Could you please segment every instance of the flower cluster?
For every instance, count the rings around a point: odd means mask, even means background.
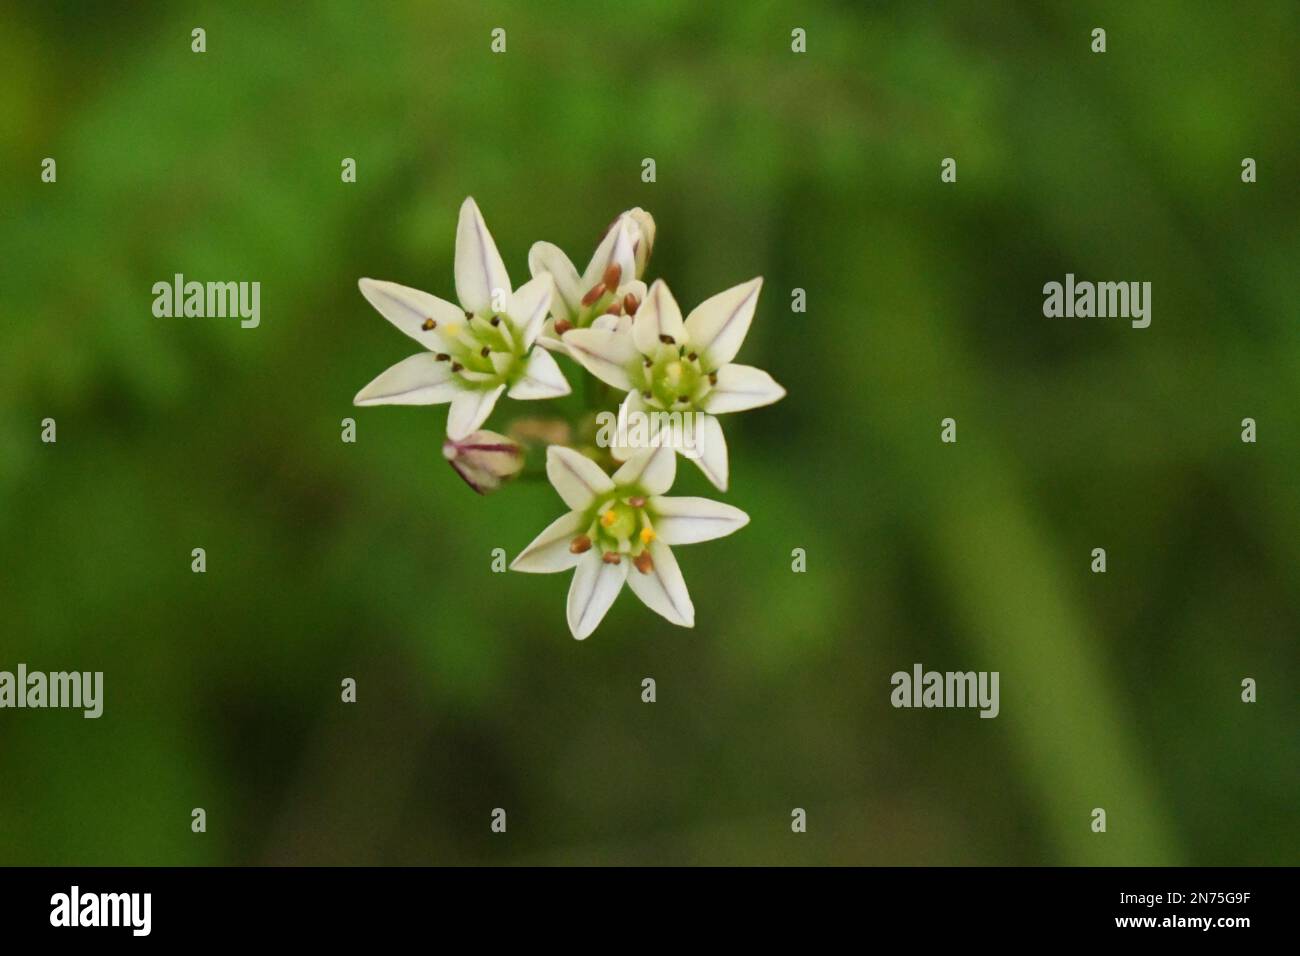
[[[361,294],[394,325],[424,349],[388,368],[358,393],[354,404],[449,405],[443,453],[455,471],[480,495],[528,472],[530,457],[544,454],[544,473],[570,510],[548,526],[511,564],[511,569],[535,574],[574,570],[568,598],[568,623],[574,638],[584,639],[596,628],[626,582],[645,605],[676,625],[694,625],[694,607],[671,547],[726,536],[747,524],[748,515],[729,505],[699,497],[669,497],[679,452],[693,461],[718,491],[728,490],[728,451],[718,416],[771,404],[786,394],[763,370],[734,362],[754,317],[762,282],[759,277],[709,297],[685,316],[664,281],[642,281],[655,242],[655,222],[639,207],[622,213],[610,226],[581,275],[566,254],[550,242],[535,242],[528,256],[531,279],[515,290],[477,204],[469,197],[461,207],[455,243],[455,303],[396,283],[362,278]],[[504,435],[481,428],[503,396],[520,402],[569,396],[571,388],[554,355],[566,356],[599,381],[584,390],[595,407],[606,394],[627,393],[616,401],[620,423],[633,420],[640,427],[588,446],[580,439],[591,421],[590,408],[574,422],[561,419],[518,419]],[[684,420],[689,441],[676,440]]]

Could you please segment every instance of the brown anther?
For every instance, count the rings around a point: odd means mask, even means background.
[[[501,321],[500,316],[494,316],[490,320],[490,324],[494,327],[499,326]]]
[[[432,330],[436,328],[436,321],[431,318],[427,318],[422,325],[422,329],[426,331]]]
[[[480,355],[485,358],[490,355],[490,347],[484,346],[480,351]]]
[[[644,550],[635,557],[633,562],[638,571],[644,574],[650,573],[654,567],[652,558],[648,550]]]
[[[457,362],[452,362],[451,367],[452,372],[458,372],[463,369],[463,365]]]
[[[639,301],[631,292],[624,295],[623,304],[624,309],[628,315],[635,315],[639,307]]]
[[[573,328],[573,324],[567,320],[561,319],[556,321],[555,326],[555,331],[557,335],[562,335]]]
[[[694,362],[698,357],[697,353],[691,351],[687,356],[688,361]]]
[[[603,283],[598,283],[589,290],[580,301],[583,306],[590,306],[605,294],[606,288]]]
[[[679,395],[676,400],[680,403],[685,403],[689,401],[689,396],[683,395]]]
[[[629,506],[639,509],[644,507],[646,503],[646,497],[638,495],[629,498],[627,502]]]
[[[439,353],[435,355],[436,361],[447,361],[450,359],[450,355],[446,353]]]
[[[474,313],[468,310],[465,310],[464,313],[466,319],[471,321],[474,317]]]
[[[607,267],[603,274],[602,278],[604,286],[608,289],[616,289],[619,283],[621,276],[621,267],[616,263],[611,263]]]
[[[644,399],[649,400],[652,398],[652,393],[649,391],[643,391],[642,395]]]
[[[708,377],[710,384],[716,386],[718,379],[716,373],[710,373]]]
[[[569,549],[571,553],[576,554],[584,553],[590,549],[592,545],[590,538],[585,535],[579,535],[573,539],[570,543]]]
[[[650,358],[646,358],[643,363],[645,368],[650,368],[653,366],[653,362]]]
[[[675,339],[671,336],[666,334],[662,334],[658,337],[660,341],[665,344],[671,345],[675,344]]]
[[[618,565],[621,561],[621,556],[616,552],[603,552],[602,559],[605,564]]]
[[[605,314],[614,315],[621,315],[623,311],[622,304],[616,301],[609,306],[605,311]]]

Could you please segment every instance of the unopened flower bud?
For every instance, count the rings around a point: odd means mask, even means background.
[[[634,253],[636,278],[641,278],[644,274],[647,263],[650,257],[655,239],[655,223],[653,217],[643,209],[636,207],[626,213],[636,224],[638,228]]]
[[[463,480],[479,494],[486,494],[517,475],[524,465],[524,449],[520,444],[505,436],[491,431],[480,430],[459,441],[445,440],[443,446],[443,455]]]

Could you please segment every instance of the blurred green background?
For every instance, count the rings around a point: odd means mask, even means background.
[[[106,714],[0,710],[0,862],[33,864],[462,863],[1274,864],[1297,862],[1300,748],[1296,640],[1300,622],[1300,330],[1297,325],[1300,7],[1293,3],[917,4],[463,3],[7,4],[0,34],[3,304],[0,324],[0,668],[104,670]],[[767,282],[741,361],[767,368],[790,392],[781,404],[729,418],[733,502],[754,519],[739,535],[678,552],[698,610],[695,630],[673,628],[625,592],[595,636],[575,643],[564,625],[567,576],[493,575],[491,549],[516,554],[562,507],[544,483],[475,498],[440,458],[444,408],[351,408],[354,392],[412,349],[357,293],[358,276],[387,278],[451,297],[454,218],[464,196],[475,195],[517,283],[534,239],[554,240],[581,264],[618,211],[644,205],[660,227],[649,275],[667,277],[684,307],[757,274]],[[1001,715],[891,708],[889,674],[912,666],[1001,672]],[[1041,286],[1069,271],[1081,279],[1152,281],[1153,324],[1043,318]],[[262,282],[262,322],[153,317],[151,285],[180,271],[189,279]],[[677,493],[710,494],[700,474],[683,467]],[[509,833],[490,834],[491,808],[508,809]],[[939,420],[957,419],[959,443],[940,444]],[[1089,573],[1091,548],[1107,548],[1109,572]],[[341,678],[358,680],[358,703],[339,703]],[[958,183],[940,183],[940,159],[958,159]],[[206,808],[208,833],[190,833],[190,808]],[[791,808],[808,810],[808,833],[790,833]],[[1239,181],[1244,156],[1259,161],[1258,184]],[[1108,29],[1108,53],[1089,52],[1094,26]],[[39,182],[43,157],[58,159],[57,184]],[[207,549],[208,573],[190,573],[191,548]],[[339,441],[343,417],[357,417],[358,443]],[[42,418],[57,419],[58,444],[40,443]],[[1259,703],[1240,702],[1242,678],[1258,680]],[[489,52],[492,28],[507,29],[507,54]],[[1240,442],[1245,416],[1259,421],[1259,443]],[[1094,806],[1108,810],[1108,833],[1089,831]],[[342,158],[357,159],[358,182],[340,183]],[[790,52],[792,28],[807,30],[807,54]],[[657,679],[658,703],[639,700],[645,676]],[[807,574],[790,572],[794,547],[807,549]],[[207,30],[207,53],[190,52],[192,28]],[[656,158],[658,182],[641,182],[642,158]],[[808,312],[791,313],[794,287],[807,289]]]

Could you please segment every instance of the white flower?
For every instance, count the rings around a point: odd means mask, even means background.
[[[550,573],[575,568],[567,603],[568,624],[575,639],[584,640],[599,624],[626,581],[643,603],[676,625],[694,626],[694,608],[670,545],[688,544],[726,536],[749,523],[746,513],[729,505],[697,497],[663,497],[675,478],[676,453],[666,446],[637,452],[610,477],[589,459],[571,449],[553,445],[548,450],[547,471],[550,481],[571,511],[556,520],[515,558],[510,569],[529,573]]]
[[[696,413],[695,461],[714,486],[725,491],[728,483],[728,458],[726,442],[717,415],[760,407],[780,400],[787,392],[766,372],[751,366],[732,363],[751,325],[763,279],[757,278],[712,296],[695,308],[685,320],[667,285],[657,279],[633,317],[621,316],[612,325],[572,330],[563,335],[570,355],[600,379],[628,393],[621,414],[630,421],[640,414],[656,420],[655,412]],[[628,450],[615,448],[616,457],[626,457]]]
[[[362,278],[358,284],[363,295],[387,320],[427,349],[390,367],[356,395],[355,405],[399,404],[420,405],[450,402],[446,434],[455,441],[464,438],[482,425],[503,393],[520,400],[547,399],[569,394],[570,388],[554,359],[545,351],[533,348],[551,304],[555,285],[549,275],[537,276],[513,292],[506,269],[474,199],[467,197],[460,210],[455,249],[455,285],[460,307],[430,294],[390,282]]]
[[[571,328],[586,328],[603,321],[602,316],[615,316],[635,311],[647,292],[642,277],[653,246],[656,224],[649,213],[637,207],[622,213],[607,230],[584,272],[580,275],[570,258],[551,242],[535,242],[529,252],[529,265],[532,276],[552,275],[557,291],[551,302],[551,315],[542,332],[540,344],[555,352],[568,353],[560,337]]]

